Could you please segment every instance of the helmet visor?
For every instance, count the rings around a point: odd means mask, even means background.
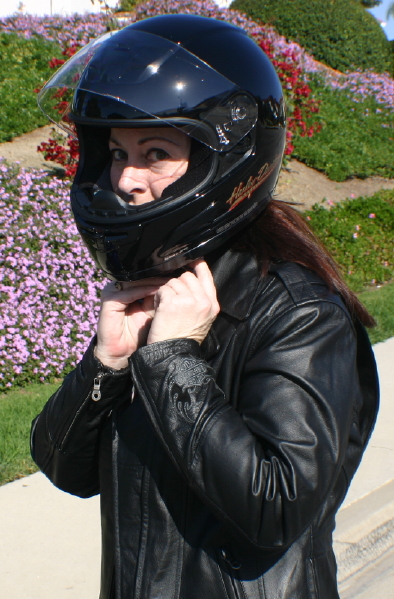
[[[229,151],[253,128],[257,120],[258,112],[257,102],[252,97],[207,64],[180,46],[166,39],[128,27],[113,34],[107,34],[87,45],[60,68],[40,92],[38,101],[41,109],[52,121],[67,129],[72,119],[93,124],[123,127],[128,126],[145,126],[144,119],[156,119],[165,124],[181,128],[184,132],[217,151]],[[100,105],[107,106],[109,100],[115,101],[120,109],[111,113],[101,110]],[[130,118],[131,109],[137,110],[137,118]]]

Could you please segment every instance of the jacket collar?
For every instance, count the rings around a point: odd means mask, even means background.
[[[250,315],[256,296],[261,278],[258,264],[256,258],[247,252],[238,252],[230,249],[215,259],[213,256],[207,256],[206,260],[211,269],[217,291],[218,299],[221,309],[221,311],[239,320],[243,320]]]

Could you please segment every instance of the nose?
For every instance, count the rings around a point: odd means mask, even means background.
[[[137,205],[151,200],[150,186],[149,186],[147,169],[139,168],[132,166],[126,166],[123,170],[119,178],[116,191],[126,202]]]

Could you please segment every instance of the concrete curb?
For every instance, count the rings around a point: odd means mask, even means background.
[[[337,518],[337,526],[334,536],[334,549],[336,554],[338,566],[338,579],[339,587],[366,565],[380,558],[384,552],[394,545],[394,479],[369,494],[339,511]]]

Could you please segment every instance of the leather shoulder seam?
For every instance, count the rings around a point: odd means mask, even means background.
[[[302,303],[307,299],[315,298],[320,300],[320,298],[313,288],[312,284],[306,276],[302,268],[296,263],[287,262],[276,265],[272,270],[280,279],[287,290],[294,303],[298,305]]]

